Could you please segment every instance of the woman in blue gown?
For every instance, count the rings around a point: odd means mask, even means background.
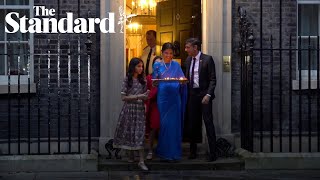
[[[157,102],[158,108],[160,115],[160,128],[157,148],[156,152],[159,157],[168,160],[180,160],[182,152],[181,144],[182,140],[183,118],[184,113],[186,104],[187,96],[187,89],[186,84],[181,84],[178,82],[166,82],[160,81],[158,84],[158,89]],[[178,78],[185,77],[180,66],[178,62],[172,60],[173,56],[173,45],[170,43],[165,43],[162,47],[162,53],[163,61],[157,62],[153,65],[153,78],[157,79],[172,78]]]

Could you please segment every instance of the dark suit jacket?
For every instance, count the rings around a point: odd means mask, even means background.
[[[200,57],[199,68],[198,73],[199,71],[199,82],[200,94],[201,96],[205,96],[206,94],[210,94],[211,96],[210,100],[211,99],[212,101],[215,97],[214,91],[216,86],[216,81],[215,64],[213,60],[212,56],[211,56],[201,53]],[[192,58],[191,56],[188,56],[186,60],[186,79],[187,77],[190,83],[190,70],[191,66]]]

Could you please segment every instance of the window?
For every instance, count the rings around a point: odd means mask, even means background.
[[[8,13],[13,12],[18,12],[21,18],[24,14],[27,18],[33,17],[33,0],[0,0],[0,85],[8,85],[8,72],[10,68],[10,83],[13,84],[18,84],[18,60],[19,55],[14,55],[9,58],[6,54],[20,54],[20,84],[26,84],[29,82],[27,81],[28,77],[27,74],[28,58],[26,55],[29,49],[31,54],[33,54],[33,35],[28,33],[22,33],[18,32],[13,34],[5,33],[5,25],[6,27],[5,17]],[[30,74],[31,82],[33,82],[33,56],[30,56]],[[9,31],[12,27],[8,26]],[[10,67],[8,65],[10,60]]]
[[[309,68],[311,72],[311,80],[317,80],[317,51],[315,50],[317,47],[317,39],[320,33],[320,0],[312,0],[314,1],[306,0],[298,0],[298,32],[299,40],[297,46],[303,49],[309,49],[309,43],[312,50],[310,52],[310,67],[309,64],[309,51],[305,50],[301,51],[301,70],[299,64],[296,69],[301,71],[302,79],[308,79]],[[297,53],[297,59],[300,57]],[[309,35],[310,37],[310,43],[309,40]],[[299,71],[296,72],[299,73]]]

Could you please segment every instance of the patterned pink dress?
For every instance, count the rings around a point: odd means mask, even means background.
[[[143,100],[135,100],[133,101],[125,101],[120,114],[119,117],[115,132],[113,146],[115,148],[120,148],[130,150],[135,150],[144,149],[145,133],[145,108]],[[130,95],[136,95],[145,93],[147,89],[147,85],[142,85],[137,79],[133,78],[132,88],[128,88],[128,78],[126,77],[123,82],[122,87],[121,94],[129,96]]]

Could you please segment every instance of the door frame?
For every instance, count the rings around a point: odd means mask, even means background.
[[[202,22],[202,52],[212,55],[215,61],[217,78],[217,84],[215,92],[217,95],[213,102],[213,114],[216,131],[218,136],[222,136],[230,140],[230,141],[234,145],[233,136],[231,132],[231,72],[223,72],[222,67],[223,63],[222,58],[225,55],[231,55],[232,10],[232,0],[215,0],[214,2],[210,0],[201,0]],[[101,33],[100,40],[100,121],[99,153],[104,154],[108,154],[104,147],[107,141],[113,138],[114,131],[122,105],[120,94],[122,81],[125,74],[125,38],[126,34],[124,30],[123,36],[117,32],[114,34],[105,34]],[[125,0],[111,1],[100,0],[100,18],[104,18],[107,16],[107,12],[115,12],[115,19],[119,19],[119,6],[126,7]],[[230,139],[226,136],[232,137]]]

